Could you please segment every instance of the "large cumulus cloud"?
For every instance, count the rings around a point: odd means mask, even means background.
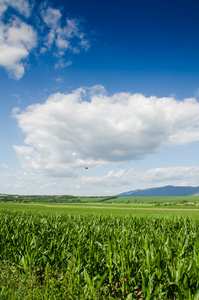
[[[48,174],[54,176],[75,176],[78,169],[84,166],[101,166],[107,164],[115,164],[127,161],[140,159],[144,158],[148,154],[160,152],[165,144],[172,146],[185,144],[199,140],[199,104],[196,100],[192,98],[179,101],[172,97],[157,98],[156,96],[146,97],[140,94],[117,93],[109,97],[104,88],[99,85],[89,89],[83,88],[78,89],[69,94],[63,94],[57,93],[50,96],[45,103],[30,105],[25,111],[15,114],[18,124],[25,136],[24,145],[18,146],[15,145],[14,148],[23,166],[26,170],[35,171]]]

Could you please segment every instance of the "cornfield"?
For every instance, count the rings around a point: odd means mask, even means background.
[[[144,299],[180,299],[195,300],[199,299],[199,221],[186,218],[149,218],[97,216],[48,215],[35,213],[0,211],[0,260],[2,268],[7,268],[12,276],[23,278],[23,283],[32,276],[37,281],[31,290],[37,289],[38,297],[36,293],[27,299]],[[15,299],[10,297],[5,283],[0,276],[0,299]]]

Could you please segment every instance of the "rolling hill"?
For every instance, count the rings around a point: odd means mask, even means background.
[[[118,195],[116,196],[121,197],[141,197],[160,196],[188,196],[199,195],[199,185],[198,187],[184,186],[176,186],[168,185],[168,186],[152,188],[144,189],[139,189],[132,191],[125,192]]]

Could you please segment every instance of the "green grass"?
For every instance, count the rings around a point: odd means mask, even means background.
[[[144,204],[157,203],[161,204],[165,203],[178,204],[192,203],[193,204],[199,204],[199,196],[195,196],[165,197],[119,197],[115,196],[105,197],[106,196],[98,197],[92,197],[65,195],[57,195],[51,196],[43,195],[0,195],[0,202],[29,203],[54,203],[58,204],[77,203],[140,203]]]
[[[152,203],[156,202],[163,203],[174,203],[174,202],[178,203],[185,202],[183,203],[190,202],[194,202],[199,203],[199,196],[160,196],[154,197],[155,196],[151,197],[119,197],[113,200],[108,200],[105,202],[111,202],[115,203],[118,202],[122,202],[141,203]]]
[[[143,217],[141,216],[150,217],[165,217],[182,216],[195,218],[199,218],[199,206],[156,206],[153,204],[139,204],[141,203],[133,204],[122,204],[116,203],[112,204],[100,203],[77,203],[63,204],[41,203],[35,204],[23,203],[4,203],[0,202],[0,210],[5,209],[12,211],[40,212],[48,214],[60,214],[83,215],[110,216],[132,216]]]

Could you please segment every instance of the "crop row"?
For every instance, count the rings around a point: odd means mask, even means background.
[[[25,213],[2,211],[0,215],[0,261],[9,263],[15,270],[16,274],[36,274],[38,282],[44,284],[46,274],[55,279],[57,289],[65,295],[63,299],[137,299],[190,299],[195,300],[199,299],[199,221],[186,218],[169,218],[149,219],[128,217],[118,218],[114,217],[55,215],[47,215],[35,213]],[[70,286],[63,274],[68,274],[67,279],[71,278]],[[61,299],[60,295],[55,295],[55,299]]]

